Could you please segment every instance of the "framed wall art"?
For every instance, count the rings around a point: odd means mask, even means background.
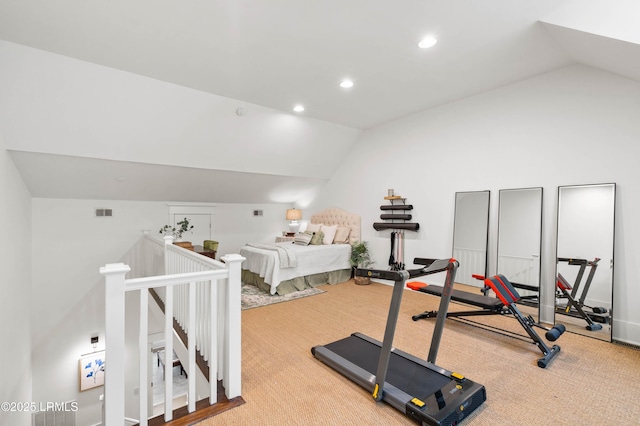
[[[99,351],[81,356],[79,363],[79,383],[80,391],[83,391],[104,385],[105,371],[105,351]]]

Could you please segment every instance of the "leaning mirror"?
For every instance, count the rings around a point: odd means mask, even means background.
[[[487,275],[487,250],[488,234],[489,200],[490,195],[489,191],[475,191],[473,192],[457,192],[455,199],[453,248],[453,257],[459,261],[460,265],[456,274],[456,283],[479,287],[483,287],[483,281],[474,279],[472,274]]]
[[[564,324],[569,331],[608,341],[611,341],[611,317],[613,294],[614,235],[615,198],[615,184],[563,186],[558,188],[558,224],[557,247],[556,302],[556,322]]]
[[[522,308],[533,316],[538,315],[538,302],[540,283],[540,261],[541,239],[542,209],[543,188],[504,189],[499,191],[497,272],[506,276],[517,289],[522,298],[519,303],[532,309]]]

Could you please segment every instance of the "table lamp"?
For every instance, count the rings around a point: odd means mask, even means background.
[[[302,218],[302,215],[301,210],[297,209],[287,209],[286,214],[286,220],[289,221],[289,226],[290,232],[295,233],[297,233],[299,229],[300,225],[298,221]]]

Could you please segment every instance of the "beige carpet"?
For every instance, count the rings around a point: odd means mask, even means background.
[[[412,425],[412,421],[383,402],[376,403],[366,391],[315,359],[310,352],[311,346],[332,342],[358,330],[381,341],[392,287],[376,284],[361,286],[348,282],[343,284],[322,286],[326,293],[311,297],[244,311],[242,315],[243,363],[243,396],[245,404],[205,421],[200,425]],[[533,344],[458,322],[448,320],[436,364],[458,372],[484,385],[487,390],[487,401],[462,424],[469,425],[585,425],[638,424],[640,415],[640,352],[634,349],[567,333],[558,341],[563,350],[547,369],[537,368],[536,361],[542,353]],[[394,346],[426,359],[434,320],[411,321],[411,315],[427,309],[436,309],[439,299],[421,293],[405,291]],[[485,320],[515,331],[523,331],[517,321],[492,315]]]

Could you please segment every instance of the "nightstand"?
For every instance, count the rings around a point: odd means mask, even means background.
[[[194,247],[194,251],[197,253],[215,260],[216,255],[216,251],[208,249],[205,249],[203,246],[197,245],[195,246]]]
[[[276,243],[285,242],[294,242],[295,240],[295,236],[276,236],[275,241]]]

